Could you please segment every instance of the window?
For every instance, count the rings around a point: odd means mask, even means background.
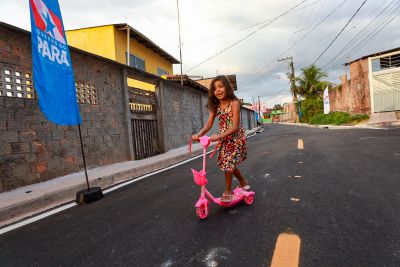
[[[379,71],[387,69],[396,68],[400,67],[400,54],[395,54],[397,55],[393,55],[379,58],[375,59],[372,60],[372,70],[375,71]]]
[[[83,104],[88,104],[97,105],[99,104],[98,99],[98,92],[96,86],[91,82],[89,82],[77,81],[75,85],[76,85],[76,91],[77,95],[78,103]]]
[[[19,68],[17,69],[11,66],[0,64],[0,96],[14,97],[21,98],[35,99],[35,91],[32,84],[32,77],[30,71],[25,71]]]
[[[129,54],[130,59],[129,61],[129,65],[132,67],[134,67],[141,70],[146,71],[145,68],[145,61],[137,56],[132,54]]]
[[[168,72],[163,69],[159,67],[157,69],[157,75],[160,76],[170,74]]]

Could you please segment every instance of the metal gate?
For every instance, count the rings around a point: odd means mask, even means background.
[[[141,159],[149,157],[160,154],[158,144],[157,121],[155,120],[132,119],[132,128],[133,140],[135,159]]]
[[[398,52],[397,54],[383,55],[372,59],[372,81],[373,102],[374,112],[395,111],[400,109],[400,55]]]
[[[129,93],[129,102],[131,113],[131,118],[134,158],[137,160],[142,159],[160,154],[158,130],[157,128],[156,109],[156,97],[154,92],[131,87],[128,87]]]

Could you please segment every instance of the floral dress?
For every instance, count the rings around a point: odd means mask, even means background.
[[[242,125],[240,123],[238,131],[222,139],[220,144],[218,153],[217,164],[222,171],[228,172],[232,172],[238,164],[239,164],[247,158],[246,136]],[[222,133],[232,126],[233,122],[233,114],[231,108],[231,103],[229,103],[228,107],[224,109],[218,107],[217,113],[220,131]]]

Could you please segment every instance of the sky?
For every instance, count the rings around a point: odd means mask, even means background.
[[[287,76],[289,60],[277,61],[292,56],[296,75],[301,74],[301,69],[314,63],[327,74],[326,80],[338,84],[340,75],[348,74],[348,69],[343,64],[369,54],[400,47],[400,0],[282,0],[278,1],[256,0],[179,0],[181,43],[183,73],[196,78],[201,77],[206,78],[222,75],[236,74],[238,86],[237,96],[249,104],[259,99],[269,107],[291,101]],[[66,30],[115,23],[126,23],[142,33],[171,55],[180,60],[177,0],[99,0],[59,0],[64,24]],[[29,0],[17,1],[0,0],[0,21],[13,25],[30,31]],[[180,65],[174,65],[174,74],[180,74]]]

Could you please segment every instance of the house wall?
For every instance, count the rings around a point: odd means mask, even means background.
[[[126,64],[127,38],[126,31],[121,31],[112,25],[73,30],[66,32],[68,44],[72,46],[116,61],[122,64]],[[145,71],[157,75],[157,68],[159,67],[168,72],[173,74],[173,67],[172,63],[151,50],[131,37],[130,42],[130,53],[139,57],[145,61]],[[128,85],[132,87],[154,91],[155,85],[128,78]]]
[[[247,108],[241,107],[241,122],[245,130],[249,130],[255,127],[256,125],[255,116],[255,112],[252,110]]]
[[[170,62],[142,44],[140,44],[137,40],[130,38],[130,53],[135,55],[145,60],[145,67],[147,72],[157,75],[157,68],[159,67],[167,71],[171,74],[173,73],[173,66]],[[126,63],[127,40],[126,31],[121,31],[114,28],[115,41],[116,53],[116,61],[126,65]]]
[[[368,58],[353,62],[350,65],[350,79],[347,78],[347,75],[343,75],[340,77],[341,81],[341,88],[337,88],[329,92],[330,105],[330,109],[332,112],[336,111],[340,111],[347,112],[351,114],[370,114],[371,110],[370,91],[368,73],[369,73]]]
[[[207,94],[185,86],[183,91],[181,86],[176,86],[177,83],[167,81],[163,81],[161,92],[162,102],[161,111],[163,115],[164,140],[168,140],[165,144],[165,151],[179,147],[187,144],[192,135],[200,131],[207,122],[210,113],[207,107]],[[241,123],[246,130],[251,129],[255,127],[255,116],[254,111],[241,107]],[[208,135],[219,133],[218,119],[216,116],[213,126],[207,134]]]
[[[287,103],[283,105],[283,110],[284,114],[279,115],[279,117],[280,121],[285,122],[296,122],[296,108],[295,103],[291,102],[292,103]]]
[[[116,49],[114,37],[114,28],[111,24],[107,26],[102,26],[90,28],[66,31],[67,41],[69,45],[91,53],[99,55],[107,58],[112,60],[116,60]]]
[[[58,126],[48,121],[40,110],[36,99],[28,99],[0,96],[0,192],[75,172],[81,171],[83,167],[79,137],[77,127]],[[87,165],[89,168],[129,160],[129,146],[127,146],[126,123],[124,105],[122,94],[123,90],[123,83],[122,68],[118,68],[115,64],[72,50],[71,56],[76,82],[94,86],[98,96],[98,104],[79,104],[80,110],[83,121],[81,127]],[[30,34],[0,25],[0,71],[3,75],[5,69],[15,72],[32,73],[31,50],[31,41]]]
[[[185,89],[175,86],[179,83],[164,80],[161,90],[162,103],[161,110],[162,108],[164,131],[164,140],[169,140],[165,144],[165,151],[182,146],[187,144],[191,136],[199,131],[207,121],[209,112],[205,106],[207,102],[207,94],[198,91],[188,87],[184,87]],[[218,129],[217,119],[216,121],[215,119],[213,127],[208,134],[217,133]]]

